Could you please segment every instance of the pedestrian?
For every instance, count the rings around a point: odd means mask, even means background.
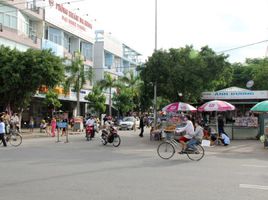
[[[140,122],[140,127],[141,131],[139,135],[141,137],[143,137],[144,127],[144,117],[145,116],[141,115]]]
[[[137,123],[137,119],[134,115],[134,122],[133,127],[133,131],[136,132]]]
[[[55,117],[53,117],[51,121],[51,136],[54,137],[55,137],[55,134],[57,122]]]
[[[32,116],[30,118],[29,124],[30,132],[33,133],[34,125],[34,120]]]
[[[67,120],[66,118],[61,121],[64,125],[67,125],[62,128],[62,132],[61,136],[65,136],[66,134],[66,133],[68,126],[68,118]]]
[[[223,117],[224,116],[220,115],[218,117],[218,134],[221,135],[221,133],[224,133],[224,124]]]
[[[5,133],[5,123],[3,121],[2,116],[0,119],[0,139],[1,139],[4,146],[5,148],[7,146],[4,135]]]

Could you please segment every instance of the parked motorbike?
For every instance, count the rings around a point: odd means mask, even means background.
[[[86,137],[87,141],[91,140],[94,136],[94,126],[86,126]]]
[[[103,129],[101,135],[101,141],[103,145],[106,145],[108,143],[112,143],[114,147],[118,147],[120,145],[121,141],[120,136],[118,134],[116,127],[112,126],[114,125],[108,125],[110,126],[106,128],[108,129]]]

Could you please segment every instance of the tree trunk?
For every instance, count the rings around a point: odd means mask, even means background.
[[[80,91],[81,90],[77,91],[77,112],[76,116],[80,116]]]
[[[112,108],[111,95],[112,88],[110,86],[109,91],[109,116],[112,116]]]

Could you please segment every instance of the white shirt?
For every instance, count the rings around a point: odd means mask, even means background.
[[[0,122],[0,134],[4,134],[5,132],[5,126],[4,122]]]
[[[230,140],[229,137],[224,134],[221,134],[221,138],[222,138],[225,144],[230,144]]]
[[[94,126],[95,120],[93,119],[89,119],[86,121],[86,125],[90,126]]]
[[[192,137],[195,135],[193,123],[189,120],[187,120],[186,125],[186,126],[179,129],[177,130],[180,132],[181,132],[185,131],[187,133],[183,136],[188,139],[194,138]]]

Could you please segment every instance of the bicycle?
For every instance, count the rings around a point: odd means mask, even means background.
[[[170,139],[165,141],[159,144],[157,150],[158,155],[163,159],[170,159],[175,153],[176,152],[175,149],[181,148],[181,144],[174,139],[172,138]],[[197,161],[201,160],[204,157],[205,153],[204,148],[199,144],[195,144],[194,147],[196,148],[192,149],[187,149],[186,148],[185,153],[190,160]]]
[[[5,138],[6,142],[8,142],[13,146],[17,147],[18,146],[22,143],[22,138],[21,134],[19,134],[17,129],[10,129],[10,133],[9,134],[5,134]],[[0,146],[2,143],[2,141],[0,141]]]

